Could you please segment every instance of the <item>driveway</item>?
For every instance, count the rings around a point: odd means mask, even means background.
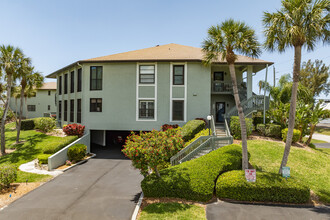
[[[285,206],[265,205],[238,204],[219,201],[219,202],[214,203],[207,205],[206,211],[208,220],[216,220],[220,219],[225,220],[234,220],[232,219],[241,220],[259,220],[263,219],[272,220],[286,219],[295,220],[321,220],[330,219],[330,206],[308,208],[306,207],[289,207]]]
[[[131,165],[131,161],[123,158],[118,149],[111,150],[98,149],[94,152],[98,155],[84,164],[75,167],[17,200],[1,211],[0,212],[0,219],[13,219],[17,220],[26,219],[32,220],[37,219],[80,219],[78,220],[89,219],[130,219],[141,191],[140,184],[142,177],[138,170],[133,169]]]

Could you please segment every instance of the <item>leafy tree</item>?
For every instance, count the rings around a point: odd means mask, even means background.
[[[315,60],[315,62],[308,60],[308,61],[303,63],[300,75],[300,83],[306,87],[311,91],[313,97],[319,96],[322,92],[326,95],[328,95],[330,91],[330,82],[328,81],[329,77],[329,70],[330,66],[326,66],[321,60]]]
[[[244,22],[234,21],[232,18],[223,22],[219,25],[211,26],[208,31],[208,35],[207,39],[203,41],[204,62],[205,65],[209,65],[211,62],[216,61],[221,57],[222,60],[226,60],[229,67],[235,101],[239,116],[241,129],[242,147],[242,168],[243,170],[248,168],[247,134],[244,112],[240,101],[237,85],[235,66],[235,62],[237,58],[236,52],[253,57],[258,57],[261,52],[260,45],[257,40],[255,32],[251,27],[247,26]]]
[[[279,52],[283,52],[288,48],[294,48],[293,82],[288,127],[288,131],[285,148],[279,172],[280,174],[282,171],[282,167],[286,166],[291,146],[295,121],[295,117],[298,85],[300,77],[301,55],[302,47],[307,47],[307,51],[312,51],[317,43],[322,40],[325,43],[329,43],[330,39],[329,34],[330,21],[329,17],[330,5],[330,0],[282,0],[282,8],[274,13],[264,12],[263,22],[265,30],[266,39],[265,44],[265,48],[271,51],[279,50]]]
[[[4,110],[1,121],[1,154],[5,156],[5,125],[6,117],[8,112],[10,99],[11,97],[11,89],[13,81],[15,80],[17,75],[17,71],[20,61],[24,55],[22,51],[18,48],[12,47],[14,46],[9,45],[7,46],[3,45],[1,46],[0,47],[0,73],[5,75],[4,76],[6,81],[6,99],[4,105]]]

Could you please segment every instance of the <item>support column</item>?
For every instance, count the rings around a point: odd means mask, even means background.
[[[252,80],[253,66],[249,65],[247,68],[247,98],[248,100],[251,96],[252,98],[252,88],[253,84]]]

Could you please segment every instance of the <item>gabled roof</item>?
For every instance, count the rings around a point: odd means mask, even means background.
[[[57,83],[55,82],[47,82],[43,84],[42,87],[38,88],[38,90],[56,90],[57,88]]]
[[[204,54],[201,48],[186,46],[173,43],[169,44],[142,49],[121,53],[110,55],[78,61],[55,72],[47,76],[54,78],[57,73],[69,68],[78,63],[103,62],[150,62],[173,61],[193,61],[200,62],[203,60]],[[238,60],[234,63],[241,65],[248,65],[246,64],[255,65],[261,65],[265,66],[267,64],[272,66],[273,62],[266,61],[259,59],[255,59],[250,57],[238,55]],[[220,58],[213,63],[221,64],[226,64],[226,61]]]

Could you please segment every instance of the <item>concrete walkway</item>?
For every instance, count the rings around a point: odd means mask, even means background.
[[[65,219],[76,220],[105,219],[130,219],[141,191],[140,184],[142,177],[138,170],[133,169],[130,160],[122,159],[123,157],[118,150],[103,150],[101,149],[96,152],[97,156],[84,164],[75,167],[71,169],[14,202],[0,212],[0,219],[30,220],[41,219]]]
[[[314,133],[312,137],[312,139],[320,140],[325,141],[329,143],[330,143],[330,136],[329,135],[325,135],[316,133]]]
[[[261,205],[237,204],[219,201],[219,202],[214,203],[207,205],[206,212],[208,220],[246,220],[259,220],[263,219],[272,220],[286,219],[295,220],[321,220],[330,219],[330,207],[325,206],[323,207],[315,207],[311,208],[301,207],[303,208],[295,207],[275,206]]]
[[[56,170],[50,171],[46,170],[42,170],[35,168],[35,160],[32,161],[24,164],[23,164],[19,166],[19,170],[26,172],[34,173],[39,174],[48,175],[57,176],[63,173],[63,171]]]

